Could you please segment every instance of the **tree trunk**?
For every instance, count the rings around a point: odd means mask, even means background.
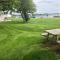
[[[24,12],[21,13],[22,17],[24,21],[24,22],[28,22],[29,18],[29,17],[28,13],[24,11]]]

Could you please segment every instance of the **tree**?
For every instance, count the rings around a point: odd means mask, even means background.
[[[32,13],[35,9],[34,4],[32,0],[0,0],[0,10],[5,11],[7,11],[11,10],[11,11],[15,9],[21,12],[22,17],[25,22],[27,22],[29,20],[29,16],[28,13]]]
[[[35,9],[34,4],[32,0],[20,0],[20,4],[19,11],[21,11],[22,18],[23,18],[26,23],[29,19],[29,17],[28,13],[33,13],[31,12],[35,11]]]

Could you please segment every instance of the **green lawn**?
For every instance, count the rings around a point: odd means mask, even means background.
[[[55,18],[51,19],[53,18],[47,19],[49,18],[42,19],[44,18],[38,19],[31,19],[28,23],[24,23],[20,22],[23,20],[20,21],[20,19],[17,19],[18,18],[12,20],[18,20],[16,21],[18,22],[14,21],[16,22],[11,21],[13,22],[1,22],[0,25],[0,60],[57,60],[57,58],[59,58],[55,52],[50,51],[50,49],[49,48],[45,48],[42,46],[43,36],[42,38],[41,33],[47,29],[60,28],[60,19],[59,18]],[[18,21],[19,20],[19,23]]]

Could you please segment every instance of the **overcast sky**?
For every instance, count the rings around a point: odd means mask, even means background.
[[[41,13],[60,13],[60,0],[34,0],[35,4],[36,4],[36,8],[38,13],[40,12]]]

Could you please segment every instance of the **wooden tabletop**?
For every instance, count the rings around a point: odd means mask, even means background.
[[[47,32],[54,35],[60,35],[60,29],[52,29],[50,30],[46,30],[46,32]]]

